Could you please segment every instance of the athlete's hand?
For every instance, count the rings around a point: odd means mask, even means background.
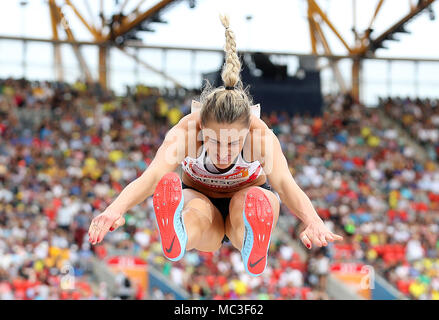
[[[104,211],[104,212],[95,217],[92,221],[88,232],[89,238],[89,242],[94,245],[101,242],[106,234],[110,231],[113,231],[125,224],[125,218],[119,214],[111,213],[113,212]]]
[[[313,244],[319,247],[326,246],[328,245],[328,242],[338,241],[343,240],[343,237],[335,234],[330,231],[321,219],[319,219],[309,223],[306,227],[300,234],[300,238],[303,244],[309,249],[311,249]]]

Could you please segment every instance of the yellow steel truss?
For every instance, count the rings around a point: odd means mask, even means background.
[[[366,55],[372,53],[393,33],[399,30],[406,23],[420,12],[432,4],[436,0],[425,0],[420,2],[416,5],[410,0],[409,0],[410,8],[410,12],[375,39],[371,39],[370,37],[374,23],[385,1],[379,0],[376,7],[368,27],[360,38],[356,38],[355,45],[349,46],[327,16],[319,6],[315,0],[307,0],[308,4],[308,18],[312,53],[317,54],[318,43],[322,45],[326,55],[332,55],[332,54],[323,31],[320,24],[325,23],[341,42],[348,52],[353,58],[352,69],[352,77],[351,92],[354,99],[359,100],[360,96],[360,80],[361,64]],[[332,67],[341,90],[343,91],[344,86],[341,75],[336,65],[336,61],[332,60],[328,66]],[[354,33],[356,31],[354,24]]]
[[[98,79],[103,88],[107,88],[107,68],[108,48],[117,37],[122,36],[141,24],[144,20],[149,19],[176,0],[164,0],[160,1],[147,10],[139,10],[146,0],[140,0],[133,11],[127,16],[122,15],[123,12],[130,0],[124,0],[118,9],[119,15],[124,18],[115,26],[113,30],[104,31],[106,26],[104,1],[100,0],[99,5],[99,9],[100,27],[88,21],[85,17],[78,9],[73,0],[58,0],[58,2],[63,1],[63,5],[59,5],[56,0],[49,0],[48,3],[50,12],[52,32],[54,43],[54,58],[58,81],[63,79],[61,55],[59,45],[56,41],[60,40],[58,31],[58,27],[62,25],[68,40],[72,43],[75,54],[84,76],[87,81],[92,81],[92,77],[71,29],[68,21],[62,10],[62,6],[67,6],[71,8],[75,15],[90,33],[93,37],[95,42],[99,47],[99,60]],[[135,60],[143,66],[161,75],[172,82],[178,87],[183,87],[180,83],[163,72],[157,69],[129,54],[126,50],[121,50],[126,54]],[[90,20],[94,18],[88,0],[83,0]]]

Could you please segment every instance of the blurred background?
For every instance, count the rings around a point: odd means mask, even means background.
[[[0,17],[0,299],[321,299],[439,299],[439,45],[437,41],[439,2],[434,0],[270,0],[158,0],[16,0],[1,2]],[[261,277],[251,277],[245,272],[239,251],[226,242],[216,253],[188,251],[180,262],[170,262],[163,256],[150,197],[126,213],[126,225],[108,234],[100,245],[89,246],[87,233],[91,219],[106,209],[124,187],[141,174],[151,162],[167,131],[189,112],[192,99],[198,99],[205,79],[217,86],[221,85],[219,73],[224,62],[224,29],[219,20],[219,13],[229,14],[243,66],[242,77],[256,103],[262,104],[262,118],[278,137],[294,178],[312,201],[317,212],[333,232],[344,236],[344,241],[307,251],[298,238],[302,224],[282,203],[279,222],[272,236],[267,269]]]

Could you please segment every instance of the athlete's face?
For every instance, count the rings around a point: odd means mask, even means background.
[[[244,145],[245,139],[250,129],[241,122],[231,123],[233,124],[219,123],[210,120],[202,129],[203,141],[209,157],[215,166],[221,169],[225,169],[232,164],[241,151]]]

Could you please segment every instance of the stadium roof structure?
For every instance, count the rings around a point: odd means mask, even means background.
[[[114,45],[122,51],[128,54],[124,48],[124,43],[128,40],[138,40],[135,33],[145,31],[154,31],[147,26],[150,22],[161,23],[166,23],[160,18],[160,14],[181,0],[162,0],[156,3],[147,9],[141,10],[140,9],[145,0],[140,0],[132,12],[127,14],[123,12],[130,0],[124,0],[116,10],[117,11],[112,13],[110,18],[106,17],[104,11],[104,1],[100,0],[99,18],[93,20],[100,21],[99,27],[87,21],[83,14],[79,11],[73,0],[64,0],[63,5],[71,8],[76,16],[93,36],[95,44],[99,45],[99,82],[105,89],[107,86],[107,65],[108,49],[109,45]],[[59,29],[61,25],[67,35],[67,39],[73,43],[76,41],[67,19],[63,13],[62,6],[59,5],[56,0],[48,0],[52,28],[53,40],[59,40]],[[92,81],[90,73],[77,44],[72,44],[74,48],[76,57],[87,80]],[[56,69],[62,72],[61,63],[61,56],[59,47],[55,42],[55,61]],[[87,1],[85,1],[86,6],[89,16],[94,16]],[[144,62],[145,66],[161,74],[162,72]],[[177,86],[181,86],[178,82],[167,75],[163,73],[162,76],[166,77],[173,81]]]
[[[58,80],[63,80],[63,61],[60,44],[71,44],[82,73],[82,77],[88,81],[93,81],[91,73],[80,49],[84,45],[93,45],[99,47],[98,72],[98,80],[103,87],[107,87],[108,75],[107,61],[109,48],[116,48],[146,68],[160,75],[173,83],[177,87],[184,87],[180,82],[168,74],[130,52],[127,48],[156,48],[157,46],[141,43],[141,33],[155,31],[154,27],[158,24],[164,24],[168,23],[163,18],[164,14],[180,3],[187,3],[192,10],[197,6],[196,0],[157,0],[150,3],[144,0],[113,0],[112,12],[105,12],[105,1],[108,6],[108,0],[98,0],[93,2],[93,11],[89,1],[79,0],[46,0],[50,14],[51,38],[41,38],[18,36],[0,35],[1,39],[48,42],[53,43],[55,72]],[[320,68],[331,67],[341,91],[350,91],[355,98],[359,98],[361,63],[364,59],[375,59],[398,60],[394,58],[377,58],[374,53],[379,49],[385,49],[384,41],[399,40],[393,36],[397,33],[408,33],[406,25],[421,12],[427,9],[432,15],[432,5],[435,0],[409,0],[409,12],[393,23],[389,22],[389,27],[374,38],[374,23],[385,5],[387,0],[376,0],[376,6],[367,28],[361,34],[357,31],[356,20],[356,0],[352,0],[354,12],[354,20],[352,30],[355,36],[354,44],[350,46],[316,0],[301,0],[306,3],[306,15],[311,43],[311,50],[310,54],[304,54],[279,52],[278,54],[300,56],[310,56],[318,58],[328,58],[329,63]],[[337,66],[338,61],[346,58],[352,59],[352,84],[347,86]],[[79,21],[91,36],[91,40],[78,42],[72,22],[73,18]],[[337,38],[346,50],[346,55],[334,54],[330,46],[328,31]],[[223,52],[219,49],[214,49],[181,47],[173,47],[169,46],[168,49]],[[415,61],[439,61],[439,59],[422,59],[416,58]],[[26,4],[28,0],[21,0],[21,4]],[[240,50],[241,54],[252,51]],[[401,58],[401,60],[410,60],[410,58]]]
[[[415,17],[422,11],[426,9],[431,9],[431,5],[436,0],[420,0],[415,4],[409,0],[410,7],[409,12],[378,36],[372,39],[373,25],[385,1],[386,0],[379,0],[368,27],[362,34],[358,34],[356,25],[355,0],[354,1],[354,24],[352,30],[355,35],[355,44],[350,46],[340,34],[331,21],[317,3],[316,0],[307,0],[308,6],[308,18],[312,48],[312,53],[317,54],[317,45],[321,44],[325,54],[330,55],[332,54],[329,44],[322,28],[321,24],[325,23],[342,43],[348,52],[353,58],[352,71],[352,78],[351,93],[354,99],[359,99],[360,92],[360,72],[362,58],[374,56],[376,50],[382,48],[386,48],[383,43],[387,40],[398,40],[393,36],[397,33],[408,33],[405,27],[409,21]],[[342,91],[347,92],[346,85],[334,59],[330,59],[330,65]]]

